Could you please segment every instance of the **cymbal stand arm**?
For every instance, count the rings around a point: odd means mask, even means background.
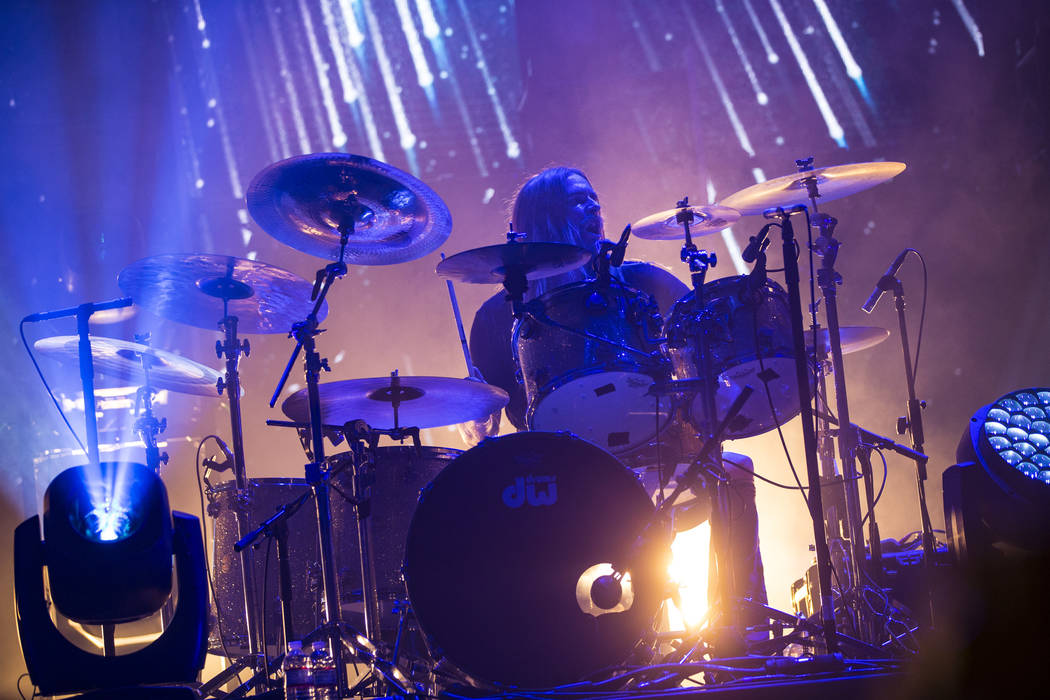
[[[835,624],[833,601],[831,594],[831,560],[823,520],[822,494],[820,488],[820,473],[814,424],[814,415],[810,393],[809,376],[804,335],[804,322],[801,304],[799,267],[796,255],[796,241],[789,215],[805,210],[805,206],[797,206],[789,209],[778,208],[764,212],[766,218],[777,220],[780,224],[784,265],[792,327],[793,344],[796,361],[796,378],[798,389],[809,487],[808,502],[814,533],[814,543],[820,586],[822,627],[828,652],[835,653],[839,647]]]
[[[167,453],[160,454],[156,437],[166,429],[166,419],[157,419],[154,415],[152,409],[154,391],[151,386],[148,354],[142,354],[140,359],[144,377],[143,384],[137,391],[136,408],[139,400],[142,405],[142,413],[135,421],[134,428],[140,435],[145,448],[147,466],[159,474],[162,463],[167,465],[169,457]],[[149,333],[135,336],[137,342],[148,344]]]

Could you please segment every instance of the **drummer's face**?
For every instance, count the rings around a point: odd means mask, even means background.
[[[570,174],[567,181],[567,192],[569,203],[568,221],[580,232],[582,245],[592,247],[597,250],[599,241],[603,238],[603,225],[598,198],[591,184],[583,177],[577,174]]]

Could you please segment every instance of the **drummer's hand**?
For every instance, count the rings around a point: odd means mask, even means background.
[[[479,420],[462,423],[456,425],[461,437],[471,448],[486,438],[496,436],[499,432],[502,412],[502,408]],[[472,367],[471,376],[466,379],[482,382],[486,382],[478,367]]]
[[[499,432],[501,419],[502,409],[501,409],[480,420],[467,422],[456,425],[461,437],[468,446],[472,447],[478,444],[486,438],[496,436]]]

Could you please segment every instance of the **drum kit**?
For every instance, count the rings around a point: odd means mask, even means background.
[[[214,540],[215,625],[211,651],[229,656],[232,666],[201,688],[214,696],[243,668],[256,673],[236,694],[269,684],[268,652],[290,640],[328,638],[340,666],[361,661],[372,673],[355,686],[341,677],[342,693],[413,694],[420,691],[413,670],[455,668],[459,681],[537,688],[569,683],[620,664],[641,647],[653,652],[654,620],[668,594],[666,512],[701,471],[721,481],[720,441],[760,435],[811,409],[809,397],[825,376],[828,354],[841,384],[841,354],[869,348],[887,338],[889,331],[868,327],[816,327],[804,342],[791,216],[795,211],[872,187],[903,171],[903,163],[869,163],[811,169],[746,188],[713,206],[687,203],[637,221],[616,245],[603,244],[597,278],[562,286],[526,302],[528,282],[569,272],[593,261],[594,252],[567,243],[533,242],[511,229],[505,243],[466,250],[441,261],[435,272],[451,282],[503,285],[515,316],[512,350],[528,402],[528,431],[485,440],[465,452],[420,444],[420,429],[482,421],[508,404],[508,393],[479,379],[400,375],[321,382],[328,365],[317,348],[330,291],[351,265],[388,265],[414,260],[439,248],[451,233],[451,214],[436,193],[413,176],[370,158],[338,153],[298,156],[266,167],[247,189],[248,212],[265,232],[302,253],[329,261],[312,283],[274,265],[222,255],[159,255],[136,261],[119,273],[118,284],[134,303],[171,322],[220,331],[216,347],[224,372],[145,343],[91,336],[85,358],[86,322],[78,336],[48,338],[35,343],[41,353],[143,385],[142,433],[150,466],[160,469],[155,437],[164,429],[148,408],[155,390],[227,396],[232,440],[226,457],[233,479],[207,488]],[[242,335],[286,333],[296,346],[269,405],[274,406],[302,354],[306,385],[285,398],[274,426],[296,428],[308,457],[304,478],[251,479],[247,473],[241,412],[240,359],[252,349]],[[663,319],[653,299],[612,275],[631,234],[648,240],[686,240],[680,254],[694,284]],[[764,213],[773,220],[749,245],[756,272],[707,282],[704,275],[718,260],[693,239],[723,230],[744,215]],[[671,497],[657,508],[632,467],[666,459],[689,466]],[[788,290],[766,276],[764,233],[773,227],[783,231]],[[671,451],[668,435],[692,435],[703,449]],[[420,633],[422,662],[403,649],[406,629]],[[271,538],[276,544],[278,565],[268,567],[256,547]],[[453,305],[469,374],[474,374],[454,294]],[[818,559],[827,553],[823,523],[814,522]],[[825,648],[836,650],[834,620],[824,620]],[[326,456],[325,438],[348,449]],[[847,426],[843,387],[836,417]],[[827,216],[819,221],[824,239],[834,227]],[[836,245],[831,238],[822,248],[826,264]],[[412,444],[380,446],[381,437]]]

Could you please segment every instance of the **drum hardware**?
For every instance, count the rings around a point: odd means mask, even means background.
[[[237,492],[236,502],[250,501],[250,487],[246,473],[240,401],[241,393],[238,368],[240,355],[250,353],[250,344],[238,338],[238,331],[253,333],[284,332],[281,323],[293,317],[295,302],[304,303],[308,297],[309,283],[286,270],[260,262],[219,255],[161,255],[138,260],[122,270],[117,284],[141,306],[169,320],[205,329],[215,329],[215,318],[219,317],[218,327],[224,338],[216,343],[217,356],[226,359],[226,373],[214,382],[218,393],[227,395],[230,411],[234,480]],[[255,610],[256,592],[249,551],[240,552],[241,584],[249,655],[240,657],[221,674],[230,679],[244,667],[256,670],[253,678],[266,677],[265,648]],[[237,536],[242,537],[249,529],[246,508],[235,508]]]
[[[840,243],[834,236],[837,219],[826,214],[817,214],[813,223],[820,231],[816,248],[822,259],[821,267],[816,271],[817,283],[822,292],[834,381],[837,419],[847,425],[851,423],[846,389],[837,302],[837,287],[842,281],[841,275],[834,269]],[[862,586],[866,556],[860,508],[859,488],[856,479],[856,447],[853,442],[854,434],[848,432],[837,437],[839,467],[841,471],[846,511],[846,534],[850,554],[848,563],[855,586]],[[864,629],[864,636],[871,639],[874,633],[864,615],[862,606],[854,606],[860,618],[858,630]],[[813,178],[807,176],[804,180],[816,211],[816,199],[819,195],[818,186]],[[799,165],[805,174],[812,166],[812,159],[808,159]],[[863,475],[866,480],[871,480],[871,473]]]
[[[138,414],[140,404],[143,410],[134,423],[134,430],[139,433],[145,447],[146,459],[146,465],[159,474],[161,464],[167,464],[170,456],[166,453],[160,453],[156,438],[167,428],[167,418],[155,418],[152,408],[153,398],[155,391],[151,384],[151,369],[152,359],[146,352],[139,355],[143,377],[143,384],[136,392],[135,413]],[[149,339],[149,333],[134,336],[137,342],[148,343]]]
[[[676,240],[684,237],[682,223],[679,217],[683,215],[683,207],[691,215],[689,235],[694,236],[712,234],[727,228],[740,218],[741,212],[729,206],[717,204],[703,205],[689,205],[686,198],[684,205],[647,216],[632,225],[633,233],[639,238],[651,240]]]
[[[785,209],[781,207],[774,211],[764,213],[766,217],[776,222],[781,232],[784,267],[787,286],[798,390],[809,487],[808,503],[814,531],[815,550],[821,586],[821,619],[824,643],[830,653],[836,653],[839,648],[831,596],[831,559],[823,521],[823,509],[813,410],[810,394],[808,363],[806,359],[803,316],[801,303],[799,266],[796,256],[796,243],[790,215],[806,209],[803,205]]]

